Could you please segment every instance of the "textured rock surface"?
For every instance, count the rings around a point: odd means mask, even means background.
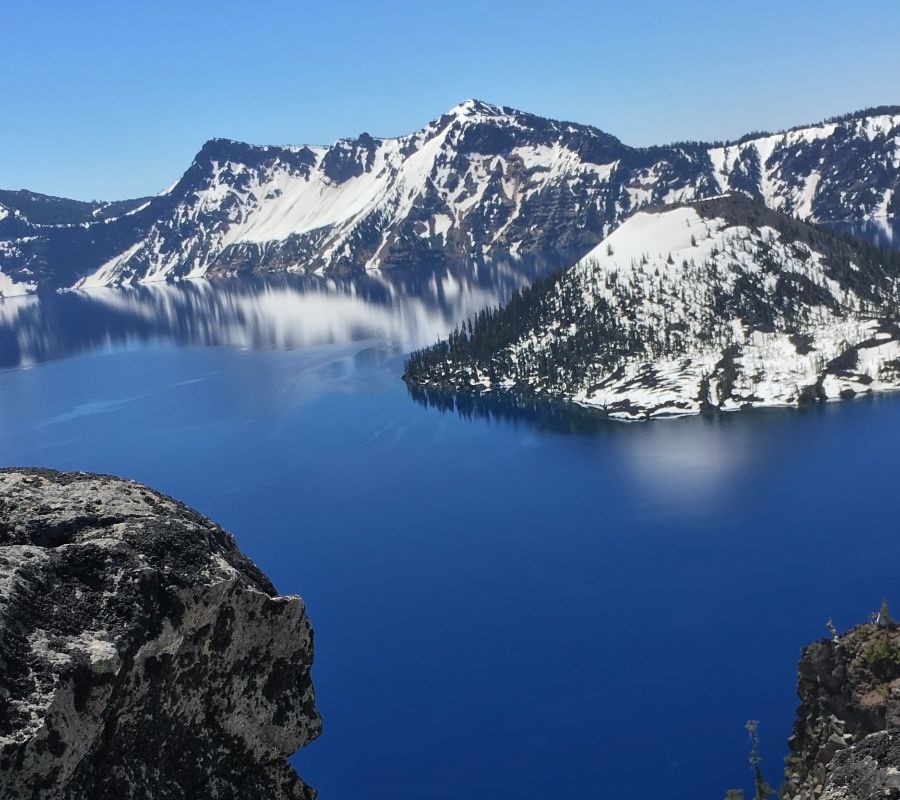
[[[61,798],[311,798],[315,796],[288,764],[285,758],[321,732],[310,677],[312,633],[301,599],[279,596],[267,578],[238,549],[232,537],[220,527],[181,504],[136,483],[105,476],[37,470],[1,470],[0,475],[0,798]]]
[[[866,623],[832,640],[822,639],[803,649],[798,671],[798,693],[800,701],[790,743],[790,754],[787,760],[783,796],[792,800],[813,800],[820,797],[846,798],[900,797],[896,794],[869,793],[865,786],[872,781],[894,786],[900,764],[900,741],[895,730],[886,735],[885,730],[900,727],[900,630],[894,624],[884,627]],[[861,745],[845,749],[862,741]]]
[[[900,795],[900,729],[895,728],[890,730],[872,734],[859,743],[837,753],[832,762],[831,771],[821,796],[822,800],[873,800],[877,798],[896,800]]]

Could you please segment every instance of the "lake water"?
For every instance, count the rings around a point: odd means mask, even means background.
[[[0,462],[115,473],[141,480],[196,507],[230,529],[282,592],[303,595],[316,631],[315,681],[325,733],[293,760],[324,800],[619,798],[720,799],[729,786],[751,786],[744,722],[759,719],[766,775],[777,785],[795,705],[795,667],[801,645],[824,634],[828,616],[841,628],[864,620],[886,594],[898,604],[897,462],[900,451],[900,398],[885,397],[799,411],[765,411],[637,424],[569,422],[554,411],[460,416],[413,401],[399,377],[404,351],[435,338],[477,308],[501,297],[524,276],[503,266],[483,268],[473,281],[454,271],[414,279],[376,277],[348,283],[312,279],[214,286],[200,283],[0,303]]]

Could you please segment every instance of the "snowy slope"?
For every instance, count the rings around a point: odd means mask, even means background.
[[[709,152],[716,179],[721,191],[742,191],[758,198],[771,208],[813,221],[832,222],[844,219],[885,219],[900,212],[898,195],[900,176],[900,111],[892,109],[896,113],[876,113],[749,139],[738,144],[711,148]]]
[[[900,253],[889,256],[810,227],[737,195],[636,214],[548,288],[538,287],[518,312],[504,311],[447,352],[439,348],[412,356],[406,376],[412,384],[464,391],[512,391],[560,398],[601,409],[616,417],[633,418],[694,413],[710,408],[726,410],[758,405],[791,405],[900,387],[900,330],[896,308],[900,292]],[[483,342],[493,344],[485,358]]]
[[[417,133],[396,139],[374,139],[366,134],[325,148],[256,148],[223,141],[208,143],[184,179],[168,195],[183,197],[137,241],[105,261],[80,284],[89,287],[129,278],[152,280],[177,275],[227,274],[246,270],[349,271],[417,261],[461,259],[495,252],[547,250],[582,252],[604,232],[603,222],[581,234],[560,215],[568,210],[554,200],[565,181],[567,192],[580,192],[586,200],[602,196],[618,155],[628,150],[612,137],[589,128],[575,128],[475,101],[464,102]]]
[[[23,281],[16,280],[0,271],[0,299],[7,297],[20,296],[30,294],[36,291],[37,287],[36,284]],[[0,256],[4,251],[0,249]]]
[[[720,146],[691,143],[635,149],[596,128],[548,119],[470,99],[409,136],[386,139],[365,134],[327,146],[257,146],[221,139],[207,141],[183,176],[158,197],[115,204],[82,204],[25,193],[1,192],[0,203],[19,202],[20,208],[0,219],[0,270],[17,279],[27,278],[42,286],[90,286],[267,271],[349,272],[382,267],[511,255],[551,257],[563,263],[581,257],[637,209],[713,196],[724,191],[742,191],[779,210],[816,221],[883,224],[890,232],[899,207],[900,110],[886,110]],[[63,224],[46,224],[54,218],[70,220]]]
[[[36,290],[36,284],[28,279],[30,275],[27,269],[11,270],[12,275],[6,273],[3,269],[5,262],[16,263],[21,252],[16,246],[15,241],[24,237],[18,236],[9,236],[10,233],[17,234],[28,228],[20,212],[0,202],[0,298],[30,294]],[[4,238],[5,232],[8,238]]]

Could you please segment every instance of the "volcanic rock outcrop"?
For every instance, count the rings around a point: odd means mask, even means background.
[[[177,501],[133,482],[106,476],[27,469],[0,470],[0,797],[21,800],[128,800],[132,798],[226,798],[309,799],[315,796],[288,764],[286,757],[316,737],[321,729],[311,682],[312,632],[301,598],[278,595],[269,579],[239,551],[231,534]]]
[[[884,615],[879,622],[859,626],[840,636],[820,640],[804,648],[798,670],[798,693],[800,701],[792,734],[782,797],[791,800],[869,800],[873,798],[900,798],[900,628]]]

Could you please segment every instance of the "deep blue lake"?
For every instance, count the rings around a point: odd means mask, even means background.
[[[758,719],[767,779],[777,785],[795,706],[795,668],[801,646],[825,634],[828,616],[842,629],[865,619],[885,595],[897,598],[900,396],[794,411],[761,411],[635,424],[568,425],[557,416],[461,417],[413,402],[400,377],[404,351],[433,339],[480,306],[502,297],[523,276],[492,268],[473,281],[450,273],[409,281],[372,279],[344,284],[320,280],[221,285],[189,284],[0,303],[0,463],[119,473],[176,496],[226,526],[282,592],[303,595],[316,632],[315,682],[325,733],[293,760],[324,800],[619,798],[635,800],[721,798],[730,786],[751,786],[744,721]]]

